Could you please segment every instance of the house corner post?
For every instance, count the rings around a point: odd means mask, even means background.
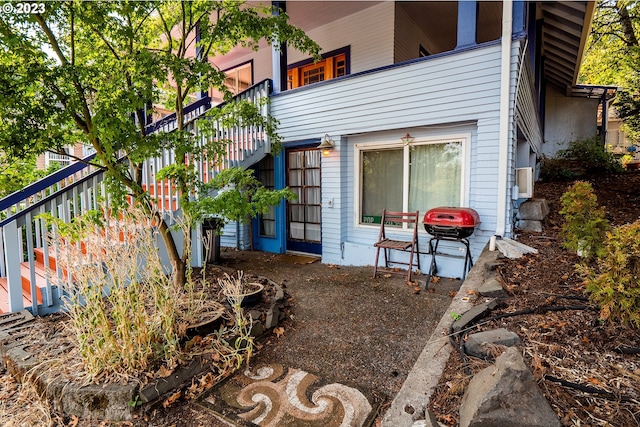
[[[468,1],[458,1],[458,12],[457,35],[457,42],[456,49],[472,46],[476,44],[478,9],[478,5],[476,0],[470,0]]]
[[[273,93],[278,93],[286,89],[287,85],[287,48],[286,44],[277,40],[272,47],[272,65]],[[272,12],[274,16],[278,16],[281,12],[286,12],[286,1],[272,1]]]
[[[512,38],[513,26],[512,28],[513,15],[513,4],[512,0],[503,0],[502,35],[500,90],[499,123],[499,140],[498,163],[497,190],[497,201],[496,212],[497,216],[495,236],[504,236],[506,230],[507,208],[507,198],[509,179],[509,165],[510,133],[511,128],[510,115],[511,54]]]

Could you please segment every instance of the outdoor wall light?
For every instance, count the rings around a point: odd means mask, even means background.
[[[328,156],[331,150],[335,148],[335,144],[334,142],[328,134],[325,134],[320,144],[317,148],[321,150],[322,150],[322,155],[324,156]]]
[[[403,141],[404,145],[408,145],[412,143],[416,139],[413,137],[407,132],[405,136],[400,139]]]

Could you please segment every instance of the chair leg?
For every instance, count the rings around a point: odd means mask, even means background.
[[[410,257],[408,267],[408,272],[407,281],[410,282],[411,282],[411,278],[413,263],[414,252],[413,245],[410,253]]]
[[[378,264],[380,249],[380,247],[377,247],[376,256],[376,258],[374,266],[373,278],[375,279],[376,277]]]

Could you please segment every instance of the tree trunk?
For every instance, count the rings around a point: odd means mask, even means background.
[[[624,36],[624,40],[628,47],[638,46],[638,39],[634,30],[633,23],[626,6],[625,2],[618,1],[616,4],[616,9],[620,18],[620,22]]]
[[[156,215],[159,225],[159,231],[168,253],[173,272],[173,282],[177,289],[183,289],[186,283],[186,262],[181,257],[176,246],[175,241],[167,224],[160,214]]]

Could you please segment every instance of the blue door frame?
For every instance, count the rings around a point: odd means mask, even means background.
[[[288,239],[289,233],[288,227],[287,204],[283,201],[274,208],[275,218],[275,237],[260,235],[260,218],[254,218],[251,223],[254,249],[274,253],[284,253],[287,251],[293,251],[317,254],[322,254],[322,243],[299,241]],[[320,142],[320,138],[288,143],[287,142],[286,148],[274,156],[274,189],[283,189],[288,185],[287,178],[287,166],[286,161],[288,149],[293,149],[297,150],[301,149],[317,147]]]
[[[275,236],[267,236],[261,235],[260,217],[253,219],[251,223],[253,240],[253,249],[273,253],[284,253],[286,250],[286,209],[285,202],[283,201],[274,207],[275,221]],[[285,188],[285,157],[282,151],[274,157],[274,189],[278,190]]]

